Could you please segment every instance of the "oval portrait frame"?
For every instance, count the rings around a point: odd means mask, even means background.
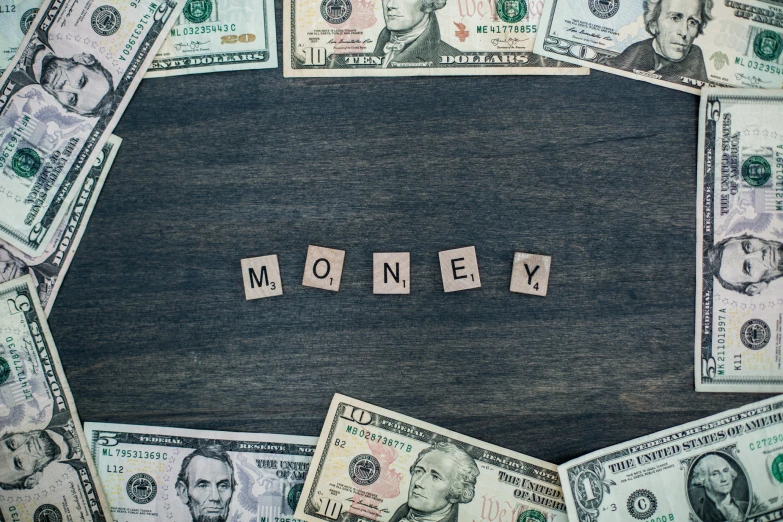
[[[725,460],[736,474],[731,492],[732,498],[738,501],[746,502],[747,504],[743,513],[743,519],[747,518],[752,502],[752,488],[747,470],[742,465],[735,456],[725,451],[716,450],[704,453],[693,459],[688,468],[686,478],[685,490],[691,512],[695,519],[701,522],[714,522],[713,520],[703,518],[699,514],[702,510],[703,502],[708,498],[702,487],[692,485],[693,474],[696,467],[701,460],[709,456],[716,456]],[[744,499],[738,494],[743,493]]]

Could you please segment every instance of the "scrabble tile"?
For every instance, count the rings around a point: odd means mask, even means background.
[[[373,253],[373,294],[410,294],[410,252],[395,252],[393,253]]]
[[[345,251],[327,248],[309,245],[306,259],[302,284],[304,286],[333,291],[339,290],[344,261]]]
[[[282,284],[277,255],[267,255],[258,257],[242,259],[241,264],[246,300],[250,300],[282,295],[283,291]]]
[[[443,282],[444,292],[451,292],[481,287],[481,285],[475,247],[467,247],[444,251],[439,252],[440,264]]]
[[[521,293],[542,296],[546,296],[548,287],[548,282],[550,270],[551,256],[547,256],[516,252],[514,256],[510,289],[511,292]]]

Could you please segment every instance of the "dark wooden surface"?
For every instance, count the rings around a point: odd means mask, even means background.
[[[338,391],[556,464],[596,449],[757,400],[761,395],[695,394],[693,372],[695,274],[697,97],[601,73],[585,77],[531,77],[348,79],[284,79],[280,69],[145,80],[115,131],[124,141],[49,321],[82,419],[196,428],[318,435],[332,394]],[[483,288],[443,294],[437,251],[470,245],[477,248]],[[339,294],[300,286],[308,243],[347,250]],[[280,258],[284,296],[245,302],[240,269],[241,258],[277,253]],[[514,250],[552,255],[552,269],[547,298],[511,294],[508,289]],[[411,251],[412,294],[405,296],[372,295],[372,252]]]

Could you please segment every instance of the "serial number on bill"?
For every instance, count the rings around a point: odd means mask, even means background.
[[[515,25],[511,26],[499,25],[491,25],[489,26],[477,26],[476,31],[478,33],[484,33],[489,34],[493,33],[498,34],[510,34],[514,33],[521,34],[532,34],[537,32],[537,25]]]
[[[236,24],[225,24],[221,25],[217,24],[218,25],[188,26],[181,28],[173,28],[170,33],[171,37],[192,35],[207,34],[223,32],[236,31]]]
[[[134,450],[103,448],[102,452],[102,456],[143,459],[152,460],[167,460],[168,456],[166,452],[157,452]]]

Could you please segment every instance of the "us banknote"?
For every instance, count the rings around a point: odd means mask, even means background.
[[[0,519],[7,521],[59,522],[66,521],[110,521],[107,504],[88,450],[78,415],[32,279],[29,275],[0,285]]]
[[[43,254],[35,258],[25,255],[4,241],[0,239],[0,283],[11,280],[25,274],[31,275],[37,288],[40,301],[48,317],[63,281],[86,227],[122,140],[112,134],[103,146],[102,151],[82,184],[82,188],[78,195],[70,204],[63,221]]]
[[[37,13],[41,3],[39,0],[9,0],[0,5],[0,74],[2,74],[14,56],[27,31],[30,27]]]
[[[149,78],[237,70],[271,68],[277,67],[277,44],[275,27],[274,0],[187,0],[181,13],[152,63],[145,77]]]
[[[783,91],[708,88],[703,91],[700,108],[697,207],[698,216],[695,369],[696,391],[783,392],[783,234]]]
[[[0,80],[0,238],[30,257],[40,256],[53,237],[71,202],[81,188],[86,177],[182,7],[173,0],[105,0],[86,2],[75,0],[45,0],[14,59]]]
[[[741,87],[779,89],[783,87],[783,5],[777,0],[546,0],[542,17],[541,30],[535,44],[535,52],[553,58],[695,94],[704,86]]]
[[[198,522],[289,522],[297,504],[317,441],[316,437],[239,433],[117,424],[85,423],[86,437],[108,499],[113,519],[117,522],[189,521]]]
[[[284,0],[284,73],[285,77],[304,76],[388,76],[440,75],[539,74],[588,74],[588,69],[575,67],[558,59],[547,59],[532,53],[544,0]]]
[[[558,466],[570,519],[579,522],[626,522],[635,520],[649,522],[775,522],[783,517],[783,397],[775,397],[597,451]]]
[[[564,522],[568,520],[555,465],[440,428],[436,426],[338,394],[332,400],[313,460],[295,516],[309,522],[356,522],[365,521],[388,522],[450,522],[483,521],[506,522]]]

